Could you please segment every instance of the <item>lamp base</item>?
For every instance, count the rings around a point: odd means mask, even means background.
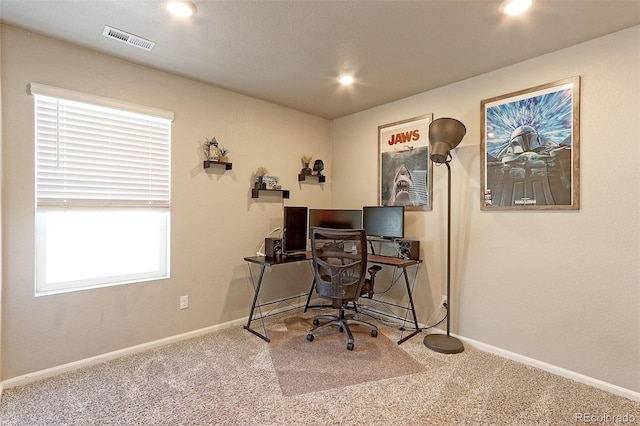
[[[464,347],[461,341],[454,337],[443,334],[429,334],[424,339],[424,345],[428,348],[437,352],[447,354],[454,354],[459,353],[464,351]]]

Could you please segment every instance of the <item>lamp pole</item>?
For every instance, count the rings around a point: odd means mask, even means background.
[[[451,308],[450,285],[450,280],[451,226],[451,177],[450,158],[443,163],[447,166],[448,182],[448,194],[447,217],[447,239],[446,262],[446,291],[447,295],[446,316],[447,323],[446,330],[446,335],[440,334],[430,334],[424,337],[424,345],[429,348],[439,353],[452,354],[459,353],[465,350],[461,341],[454,337],[450,336],[450,316]]]

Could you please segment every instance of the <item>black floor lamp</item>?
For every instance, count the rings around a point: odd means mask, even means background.
[[[452,159],[450,151],[459,145],[466,132],[464,124],[457,120],[452,118],[439,118],[430,123],[429,130],[429,141],[431,149],[430,158],[434,164],[446,164],[448,175],[447,241],[446,264],[446,290],[447,294],[446,315],[446,335],[442,334],[429,334],[424,339],[425,346],[439,353],[454,354],[464,351],[464,346],[460,340],[450,335],[451,298],[450,295],[450,264],[451,216],[451,169],[449,164]]]

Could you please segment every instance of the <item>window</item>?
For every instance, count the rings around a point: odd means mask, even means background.
[[[170,164],[172,113],[138,106],[32,83],[30,88],[35,100],[36,200],[36,295],[169,278],[170,207],[171,203]]]

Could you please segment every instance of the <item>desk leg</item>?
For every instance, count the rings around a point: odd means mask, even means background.
[[[316,283],[315,276],[314,277],[311,287],[306,300],[304,311],[305,314],[310,306],[309,304],[314,290],[315,290]]]
[[[397,344],[399,345],[403,343],[407,340],[420,333],[421,331],[418,322],[414,304],[412,294],[411,288],[407,272],[406,267],[402,267],[404,277],[410,304],[411,310],[413,317],[415,329],[412,333],[398,341]]]
[[[266,336],[261,334],[254,330],[250,328],[256,306],[257,306],[260,288],[262,283],[266,266],[262,265],[260,273],[257,284],[255,287],[255,292],[251,309],[247,324],[243,328],[261,338],[267,342],[270,342],[270,339]]]
[[[310,300],[311,302],[312,295],[316,287],[316,283],[315,276],[314,277],[310,290],[308,294],[305,306],[303,312],[306,313],[309,308],[332,308],[331,304],[319,305],[310,305]]]

